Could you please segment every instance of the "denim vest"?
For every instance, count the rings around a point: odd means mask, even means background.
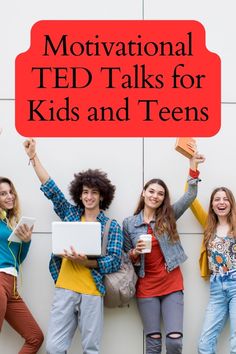
[[[151,221],[150,224],[152,228],[154,235],[158,241],[165,260],[166,269],[170,272],[184,262],[187,258],[183,248],[180,241],[172,242],[168,234],[157,235],[154,231],[155,221]],[[143,210],[139,214],[126,218],[123,222],[124,244],[124,248],[126,252],[134,248],[141,234],[147,234],[147,224],[144,223],[143,214]],[[180,199],[172,206],[176,220],[183,214],[197,196],[197,187],[199,179],[198,178],[194,179],[190,177],[188,179],[188,189]],[[140,260],[140,264],[137,269],[139,277],[145,277],[145,255],[141,253]]]

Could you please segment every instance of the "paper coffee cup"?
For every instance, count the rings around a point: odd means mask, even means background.
[[[145,247],[142,251],[142,253],[149,253],[151,252],[152,242],[152,235],[150,234],[142,234],[144,235],[140,235],[139,238],[140,239],[144,241],[145,241]]]

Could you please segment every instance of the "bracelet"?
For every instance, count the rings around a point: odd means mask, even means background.
[[[30,165],[31,161],[33,161],[36,155],[36,153],[30,158],[29,159],[28,165]],[[36,163],[32,164],[35,165],[35,164]]]

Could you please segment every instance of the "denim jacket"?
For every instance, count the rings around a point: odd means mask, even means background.
[[[177,267],[184,262],[187,258],[182,246],[180,240],[175,242],[171,242],[168,234],[164,233],[158,236],[154,230],[155,226],[155,222],[154,220],[150,222],[154,235],[158,241],[165,260],[166,267],[167,271],[171,271]],[[128,252],[135,247],[140,235],[147,233],[147,224],[145,224],[143,217],[143,210],[139,214],[126,218],[123,222],[124,248],[126,252]],[[199,179],[195,178],[188,177],[188,189],[180,199],[175,203],[172,206],[176,220],[184,213],[194,200],[197,195],[197,187]],[[145,256],[143,253],[140,257],[140,264],[137,270],[139,277],[145,277]]]

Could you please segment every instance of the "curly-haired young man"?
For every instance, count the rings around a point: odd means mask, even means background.
[[[103,324],[103,297],[105,290],[103,279],[103,274],[115,272],[119,269],[121,261],[122,243],[122,235],[120,227],[116,221],[112,220],[110,226],[106,256],[101,256],[96,259],[88,259],[86,255],[79,254],[72,247],[70,252],[65,251],[63,259],[53,256],[50,262],[50,270],[55,283],[55,290],[48,331],[46,348],[48,354],[59,354],[66,353],[70,346],[73,336],[78,325],[81,333],[81,341],[84,354],[98,354],[101,339]],[[108,219],[102,211],[108,208],[114,197],[115,188],[107,177],[106,173],[99,170],[88,170],[74,175],[74,179],[68,188],[74,204],[69,203],[59,188],[42,165],[36,153],[36,142],[31,139],[24,142],[24,148],[41,183],[41,189],[47,198],[51,200],[55,211],[62,221],[99,221],[103,232]]]

